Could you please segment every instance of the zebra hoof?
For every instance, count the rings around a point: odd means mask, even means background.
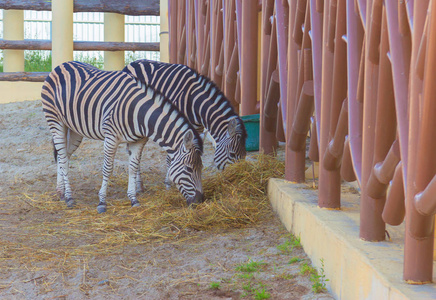
[[[75,201],[72,199],[69,199],[65,200],[65,201],[68,208],[73,208],[75,204]]]
[[[132,203],[131,207],[133,208],[134,207],[139,207],[140,205],[140,203],[138,202],[134,202],[136,203]]]
[[[100,215],[100,213],[105,213],[107,209],[107,208],[106,204],[99,204],[97,207],[97,211]]]

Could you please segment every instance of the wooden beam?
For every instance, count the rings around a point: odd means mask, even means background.
[[[97,42],[79,41],[75,41],[73,45],[74,50],[79,51],[159,51],[160,47],[159,42],[153,43],[125,42]],[[24,40],[0,40],[0,49],[28,50],[52,50],[52,45],[51,40],[35,40],[28,39]]]
[[[109,12],[127,15],[151,15],[160,16],[160,0],[132,0],[128,1],[110,0],[74,0],[74,12]],[[0,9],[28,10],[45,11],[51,11],[51,1],[43,0],[0,0]]]
[[[0,75],[0,81],[22,81],[39,82],[43,82],[49,74],[49,72],[1,72]]]

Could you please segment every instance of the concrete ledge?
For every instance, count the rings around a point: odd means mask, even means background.
[[[359,192],[351,186],[344,185],[341,202],[343,207],[340,211],[321,209],[317,206],[318,196],[317,191],[312,189],[307,184],[295,184],[279,179],[271,179],[268,184],[268,196],[273,208],[289,231],[300,238],[305,251],[311,259],[314,266],[319,269],[323,258],[328,290],[338,299],[436,299],[436,285],[409,285],[402,280],[403,268],[403,237],[404,227],[400,226],[396,227],[388,226],[387,230],[391,237],[392,241],[379,242],[375,243],[364,241],[359,238]],[[436,274],[436,269],[434,265],[434,274]]]

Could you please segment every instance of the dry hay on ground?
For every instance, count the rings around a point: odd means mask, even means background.
[[[1,214],[13,214],[27,212],[41,215],[40,219],[32,217],[30,222],[23,222],[13,239],[6,240],[0,252],[3,258],[0,262],[3,270],[16,268],[14,261],[25,265],[29,268],[38,269],[39,264],[43,268],[58,269],[63,272],[77,266],[77,262],[86,257],[92,256],[122,254],[126,247],[140,245],[154,241],[177,242],[194,237],[196,232],[214,229],[231,228],[238,228],[254,224],[271,213],[265,190],[268,179],[272,177],[283,177],[284,163],[266,155],[259,155],[250,161],[246,160],[228,167],[222,172],[204,176],[203,185],[206,201],[194,208],[187,208],[183,196],[174,188],[168,191],[162,188],[162,184],[152,184],[152,178],[145,178],[149,186],[147,191],[139,197],[141,206],[133,209],[123,193],[123,201],[110,201],[106,214],[97,214],[95,205],[88,205],[84,203],[95,203],[96,193],[84,193],[74,209],[66,209],[65,203],[59,201],[51,194],[30,194],[24,193],[14,199],[0,199],[4,201],[15,201],[15,207]],[[127,185],[127,175],[113,178],[110,191],[117,186],[123,190]]]

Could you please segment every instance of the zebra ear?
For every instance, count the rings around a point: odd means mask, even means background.
[[[183,141],[185,148],[189,150],[194,146],[194,136],[191,130],[190,130],[186,132],[184,136]]]
[[[237,122],[236,118],[234,118],[230,120],[228,126],[228,132],[230,137],[233,137],[236,133],[237,126]]]

